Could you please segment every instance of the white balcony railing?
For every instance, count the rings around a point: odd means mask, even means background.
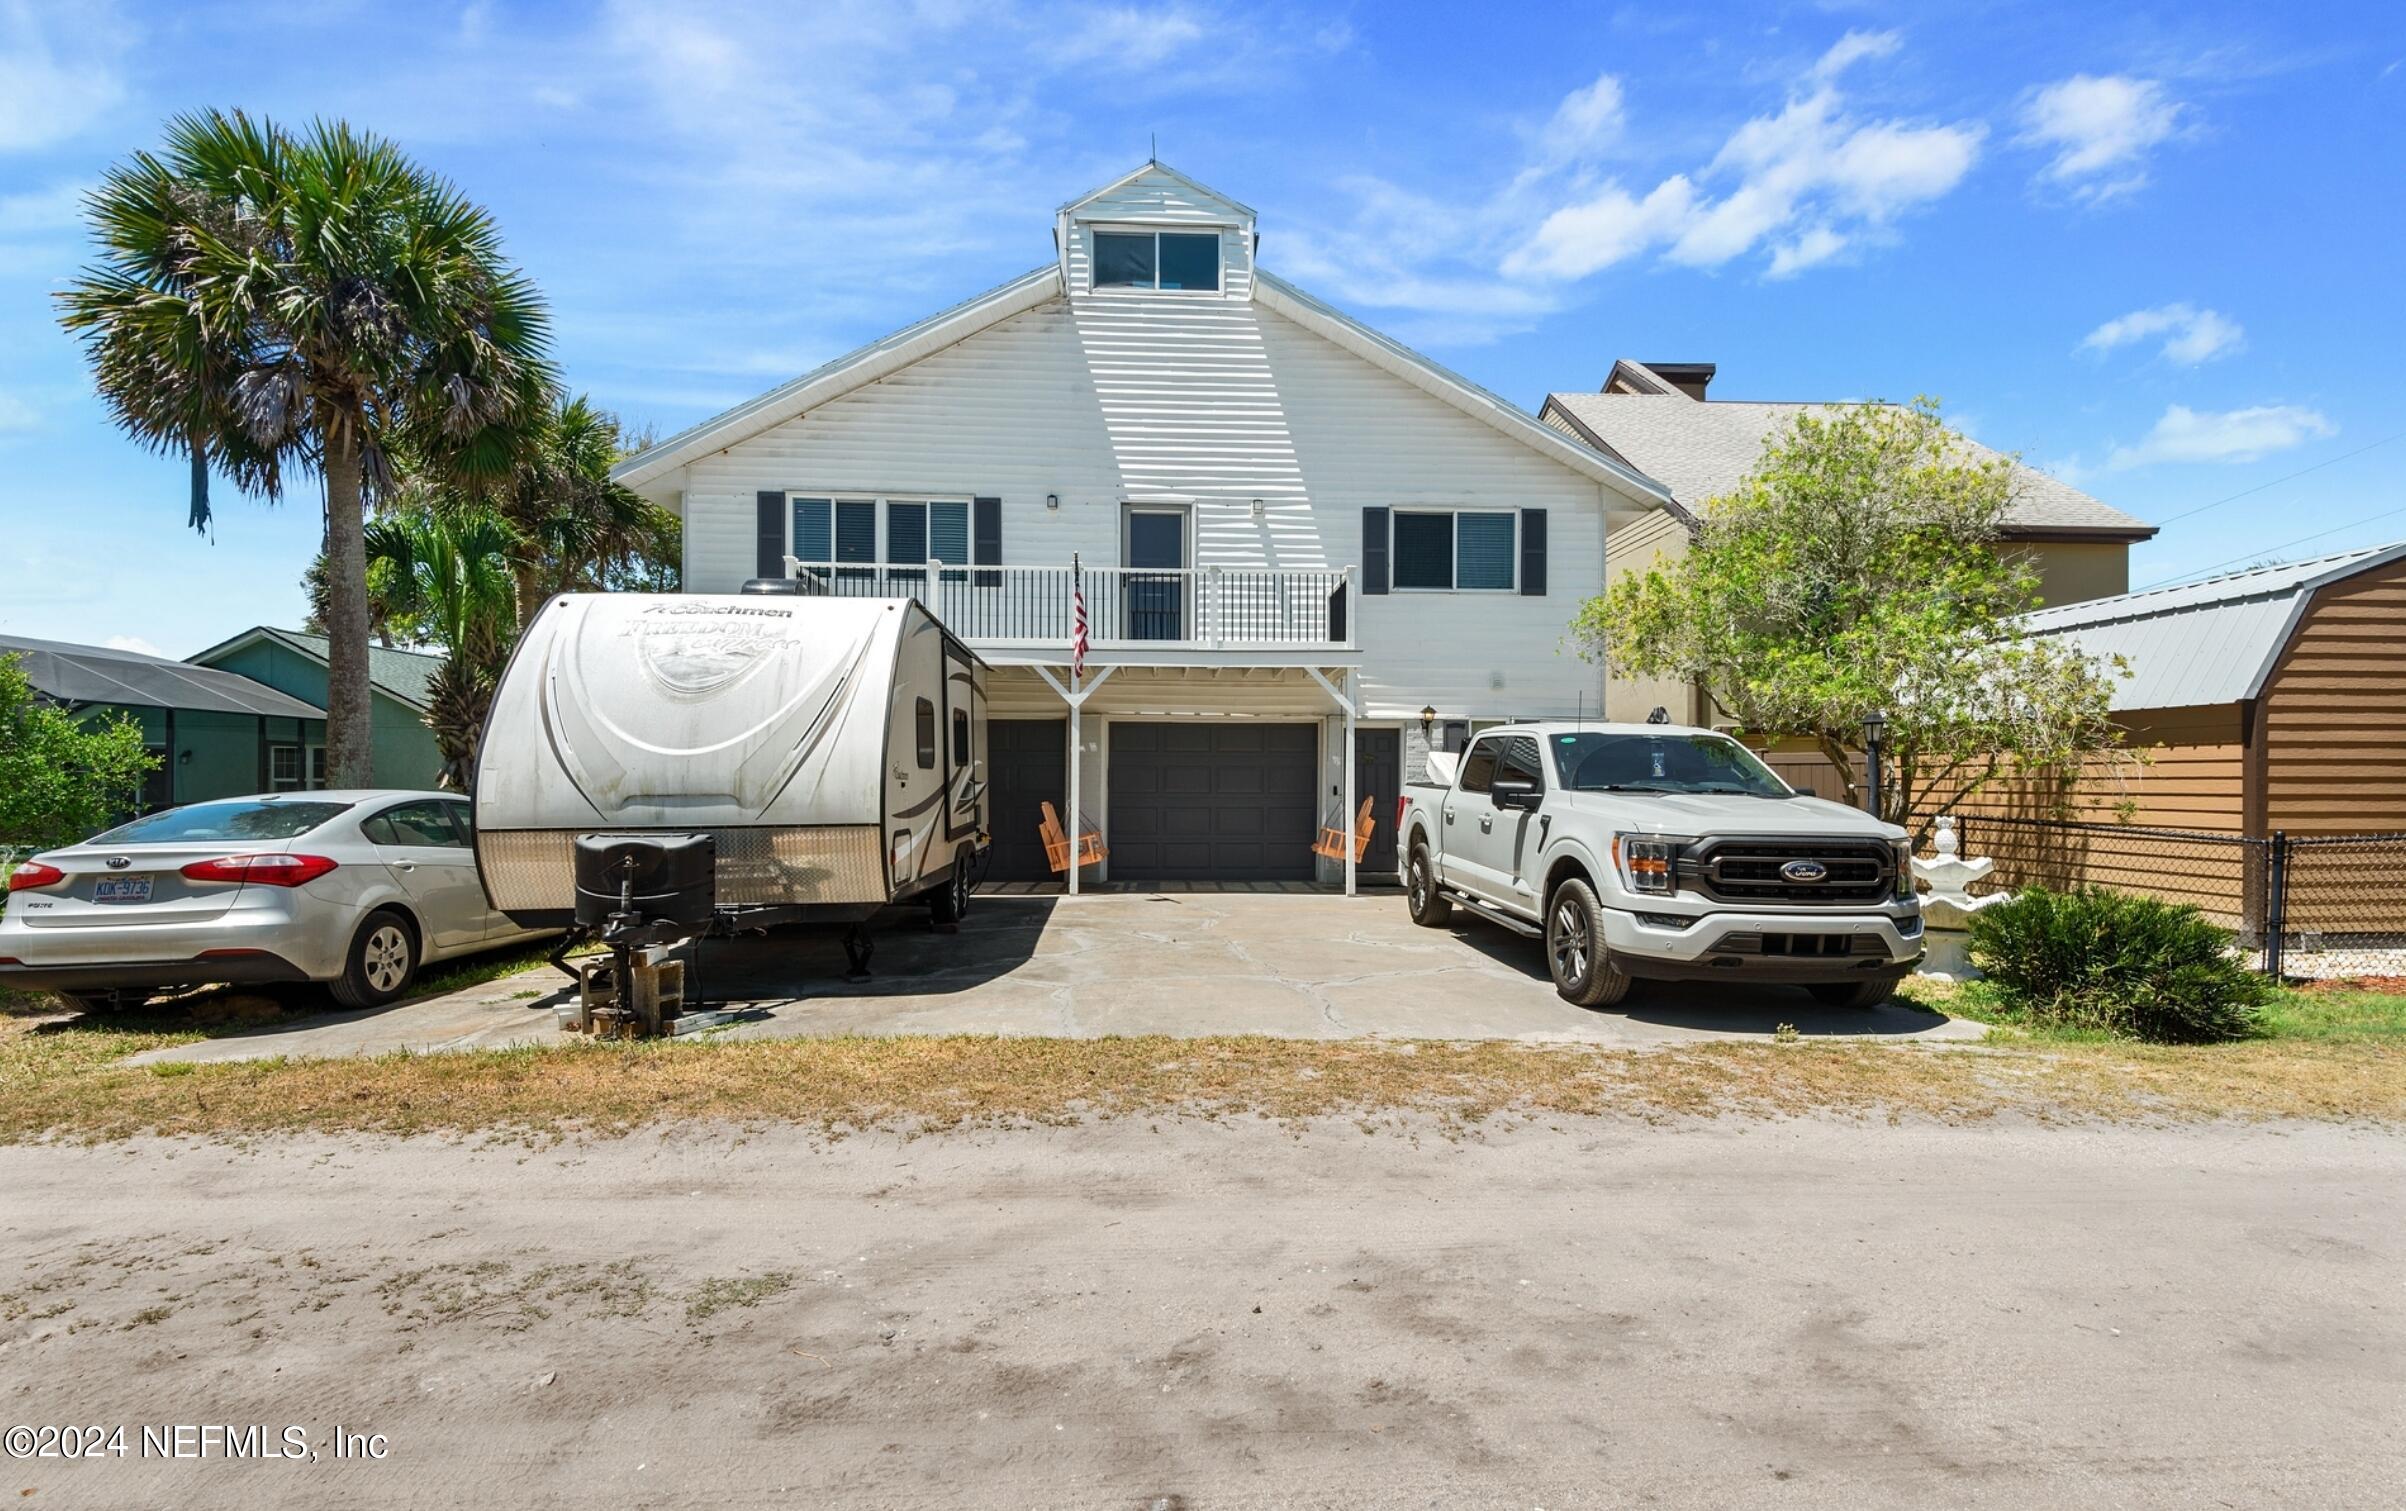
[[[1091,646],[1096,650],[1354,649],[1354,568],[1299,570],[1209,567],[1177,569],[1068,566],[960,566],[934,561],[923,564],[805,562],[788,557],[786,570],[810,592],[847,597],[914,597],[926,604],[947,627],[973,645],[1058,645],[1066,650],[1072,630],[1073,592],[1084,594]]]

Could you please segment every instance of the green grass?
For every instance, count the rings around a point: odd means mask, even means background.
[[[2310,984],[2279,989],[2261,1014],[2260,1030],[2252,1042],[2366,1043],[2406,1047],[2406,995],[2334,985]],[[1915,978],[1899,994],[1929,1009],[1993,1026],[2004,1037],[2063,1044],[2105,1044],[2119,1041],[2101,1030],[2032,1024],[2008,1002],[2001,990],[1989,981],[1942,983]]]

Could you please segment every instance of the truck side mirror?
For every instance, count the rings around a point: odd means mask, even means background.
[[[1537,808],[1541,800],[1541,793],[1536,783],[1519,779],[1498,778],[1492,781],[1490,788],[1491,804],[1498,809],[1529,811]]]

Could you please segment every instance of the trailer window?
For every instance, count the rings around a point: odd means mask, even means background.
[[[952,720],[953,764],[956,769],[967,767],[971,759],[971,733],[969,716],[966,710],[954,710]]]
[[[934,769],[937,757],[937,725],[935,708],[931,700],[923,697],[916,700],[916,728],[917,762],[920,769]]]

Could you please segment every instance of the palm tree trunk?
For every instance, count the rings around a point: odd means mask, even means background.
[[[513,556],[510,565],[514,583],[516,610],[516,632],[522,635],[547,597],[540,576],[538,563],[523,557]]]
[[[330,784],[341,789],[373,786],[369,668],[370,616],[365,578],[364,511],[356,428],[329,426],[325,463],[326,505],[326,631],[329,642],[327,713],[327,759]]]

